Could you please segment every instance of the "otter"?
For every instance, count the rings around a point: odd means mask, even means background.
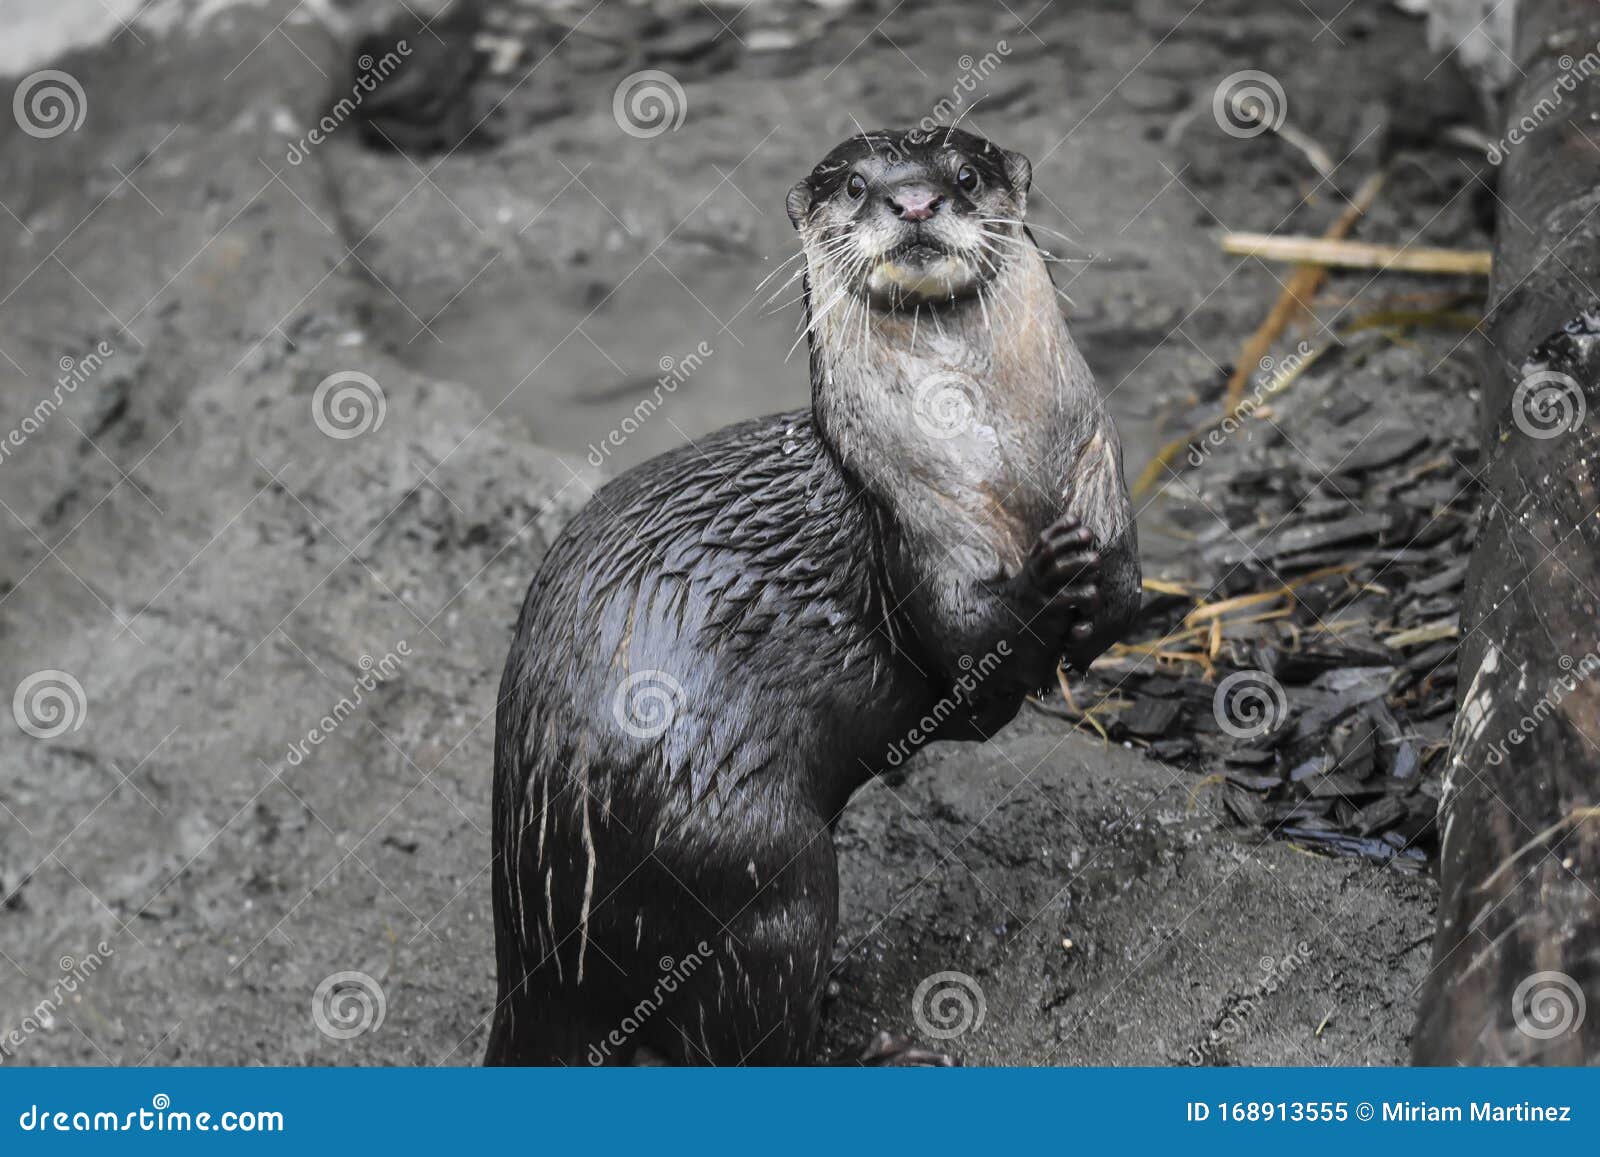
[[[831,829],[851,795],[905,752],[939,740],[986,740],[1013,718],[1027,695],[1052,681],[1061,661],[1082,669],[1123,631],[1140,605],[1140,570],[1118,434],[1060,312],[1048,264],[1025,223],[1031,162],[961,129],[865,131],[834,148],[786,198],[802,245],[812,407],[732,426],[632,469],[601,488],[552,545],[527,591],[502,679],[496,725],[492,869],[498,988],[486,1064],[809,1064],[838,923],[838,873]],[[904,1037],[879,1035],[861,1059],[885,1064],[941,1061]]]

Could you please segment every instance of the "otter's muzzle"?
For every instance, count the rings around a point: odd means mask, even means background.
[[[903,186],[891,191],[886,198],[890,210],[901,220],[917,222],[929,220],[946,200],[941,193],[924,185],[913,184]]]

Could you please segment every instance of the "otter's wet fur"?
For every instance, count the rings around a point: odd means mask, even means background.
[[[1028,692],[1052,681],[1059,660],[1086,666],[1129,622],[1139,603],[1137,547],[1116,432],[1060,314],[1046,262],[1023,224],[1031,170],[1026,159],[961,130],[866,132],[840,145],[789,195],[788,208],[803,243],[813,408],[735,425],[639,466],[602,488],[553,545],[529,588],[504,672],[496,730],[493,876],[499,991],[486,1061],[499,1064],[808,1063],[838,924],[838,876],[830,828],[854,791],[925,741],[987,738],[1012,718]]]

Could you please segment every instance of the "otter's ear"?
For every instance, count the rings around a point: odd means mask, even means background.
[[[1028,158],[1021,153],[1003,150],[1003,163],[1008,180],[1016,194],[1021,205],[1025,208],[1027,196],[1031,187],[1032,165]]]
[[[809,212],[812,202],[812,195],[808,182],[802,181],[792,187],[786,198],[786,210],[791,223],[798,229]]]

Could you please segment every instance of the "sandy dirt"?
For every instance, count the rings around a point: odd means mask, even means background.
[[[366,149],[348,124],[294,165],[290,153],[342,83],[346,44],[294,4],[272,0],[94,45],[54,61],[82,83],[88,112],[80,129],[42,140],[0,121],[0,369],[7,430],[80,375],[0,466],[0,691],[53,671],[82,687],[61,735],[0,731],[0,1063],[469,1064],[480,1058],[493,991],[487,840],[494,692],[517,603],[548,541],[600,478],[720,424],[805,400],[792,291],[769,307],[759,283],[795,250],[782,207],[785,189],[855,123],[916,121],[958,92],[966,126],[1034,157],[1036,216],[1059,255],[1071,322],[1123,426],[1130,475],[1149,457],[1163,400],[1217,379],[1279,291],[1283,272],[1220,254],[1222,229],[1321,228],[1341,202],[1292,148],[1220,130],[1211,96],[1230,73],[1260,68],[1282,81],[1291,117],[1359,177],[1382,147],[1385,86],[1417,65],[1422,27],[1380,3],[1115,2],[1045,5],[757,5],[794,46],[755,52],[701,7],[654,33],[633,8],[608,0],[575,35],[571,8],[492,82],[494,144],[417,159]],[[860,794],[841,825],[844,937],[821,1049],[842,1056],[883,1026],[927,1037],[929,981],[956,972],[974,1014],[947,1046],[970,1064],[1395,1063],[1403,1060],[1431,922],[1432,882],[1365,863],[1327,860],[1234,828],[1193,791],[1196,779],[1029,710],[997,743],[944,748]],[[1448,244],[1473,225],[1458,186],[1417,178],[1375,211],[1371,232]],[[621,76],[644,67],[672,71],[686,97],[683,125],[649,140],[620,132],[611,101]],[[353,438],[328,437],[313,418],[318,383],[345,371],[382,383],[383,420]],[[351,1039],[333,1039],[312,1015],[319,983],[353,970],[381,987],[383,1020]],[[704,342],[711,351],[660,411],[611,453],[593,452],[664,373]],[[1150,577],[1182,562],[1159,501],[1140,513]],[[61,996],[61,979],[94,955],[93,976]],[[961,85],[987,54],[998,61],[970,95]],[[323,724],[375,668],[353,711]]]

